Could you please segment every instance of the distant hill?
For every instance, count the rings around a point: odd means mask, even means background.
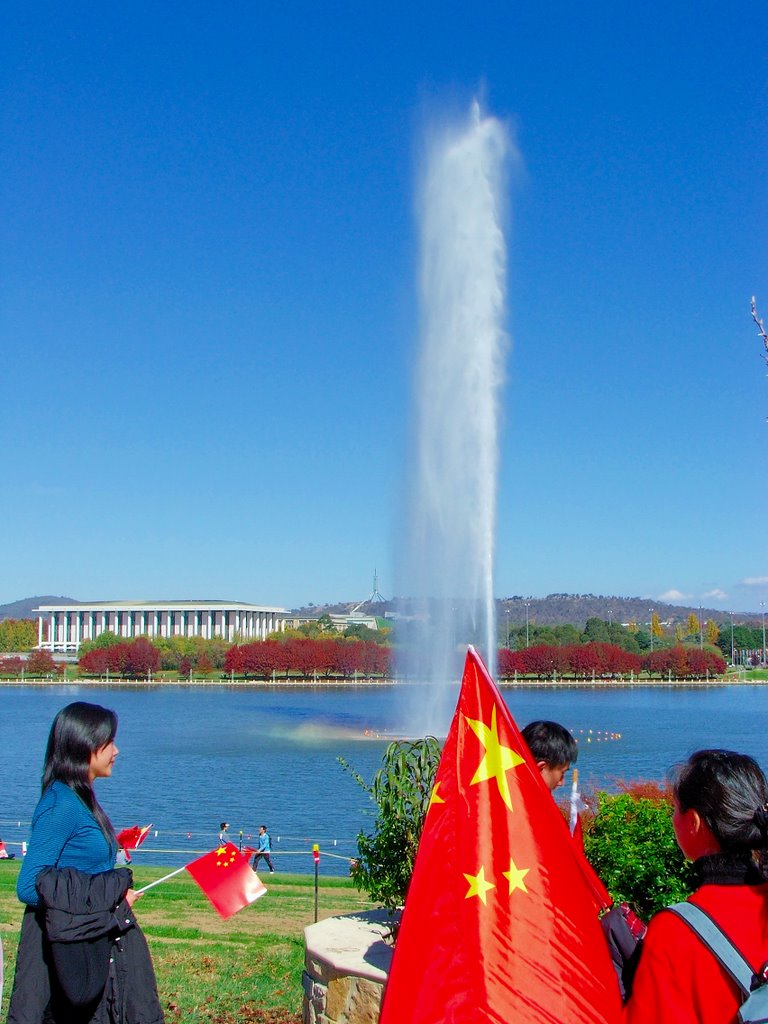
[[[66,597],[47,595],[22,599],[8,604],[0,605],[0,621],[7,618],[20,619],[37,618],[33,611],[41,605],[50,604],[66,605],[77,604],[76,600]]]
[[[696,606],[674,605],[649,598],[594,595],[551,594],[540,599],[517,596],[502,599],[497,603],[499,616],[509,616],[510,625],[525,623],[527,602],[529,622],[544,626],[570,623],[582,629],[589,618],[593,617],[624,624],[634,622],[639,625],[650,623],[651,609],[657,613],[661,622],[673,626],[679,623],[685,623],[691,614],[720,623],[730,621],[729,613],[721,610]],[[738,624],[752,622],[759,618],[756,613],[734,613],[734,622]]]
[[[623,624],[635,622],[639,625],[650,622],[651,608],[658,614],[661,622],[673,625],[686,622],[690,614],[700,615],[699,606],[674,605],[648,598],[595,595],[551,594],[543,598],[529,598],[518,596],[497,599],[497,614],[500,620],[508,615],[510,626],[525,624],[527,603],[529,623],[544,626],[571,624],[582,630],[588,619],[594,617]],[[412,602],[408,598],[364,603],[357,608],[360,612],[382,616],[390,612],[409,612]],[[323,614],[345,614],[350,612],[359,602],[348,602],[324,605],[313,605],[293,611],[297,614],[319,616]],[[703,607],[700,612],[705,621],[709,619],[721,623],[730,621],[729,612]],[[734,613],[734,624],[756,624],[761,617],[755,612]]]

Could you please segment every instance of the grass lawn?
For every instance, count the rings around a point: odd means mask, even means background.
[[[301,1024],[301,976],[304,959],[303,928],[314,921],[314,877],[279,873],[261,876],[268,888],[266,895],[224,922],[186,872],[150,890],[137,901],[135,911],[147,938],[153,956],[161,1003],[170,1024]],[[0,927],[5,959],[5,981],[0,1019],[5,1019],[14,970],[17,940],[23,908],[14,894],[19,861],[0,861]],[[346,879],[320,877],[318,918],[359,911],[373,906]],[[166,874],[168,869],[139,865],[133,869],[136,888]]]

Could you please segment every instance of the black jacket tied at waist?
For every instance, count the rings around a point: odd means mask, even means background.
[[[72,868],[47,868],[39,873],[35,884],[41,900],[38,908],[27,908],[22,924],[17,964],[7,1024],[162,1024],[163,1016],[157,994],[154,972],[146,942],[131,910],[123,898],[133,879],[129,869],[121,868],[91,876]]]

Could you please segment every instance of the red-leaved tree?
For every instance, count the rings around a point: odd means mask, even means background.
[[[34,650],[27,659],[26,667],[27,671],[30,675],[37,675],[41,676],[56,673],[58,668],[50,652],[43,650]]]

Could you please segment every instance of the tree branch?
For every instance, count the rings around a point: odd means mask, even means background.
[[[768,364],[768,334],[765,329],[763,321],[758,315],[755,296],[753,296],[751,300],[751,309],[752,317],[758,328],[758,331],[763,341],[764,346],[766,350],[765,360]]]

